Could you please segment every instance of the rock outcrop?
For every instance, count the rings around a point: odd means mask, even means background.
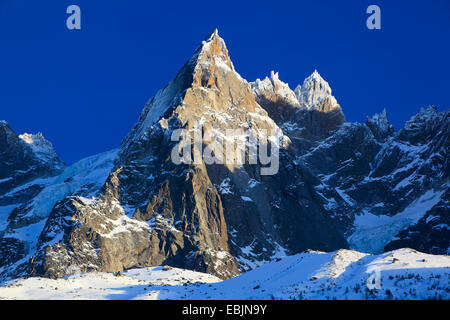
[[[394,129],[392,125],[390,123],[388,119],[386,109],[383,109],[382,113],[378,114],[376,114],[372,117],[371,118],[367,117],[366,120],[366,124],[369,128],[374,136],[378,139],[380,140],[384,140],[388,137],[392,135],[394,133]]]
[[[60,161],[53,148],[52,144],[43,137],[40,133],[35,135],[25,134],[18,136],[15,133],[6,121],[0,121],[0,194],[8,192],[13,188],[21,185],[38,177],[55,175],[61,172],[65,165]]]

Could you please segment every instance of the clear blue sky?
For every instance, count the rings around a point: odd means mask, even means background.
[[[204,38],[217,27],[225,40],[237,71],[249,81],[265,77],[272,69],[280,72],[280,79],[295,87],[316,68],[329,83],[349,120],[362,122],[366,117],[387,108],[391,121],[397,130],[424,105],[435,104],[442,111],[450,106],[450,0],[396,1],[311,1],[134,1],[72,0],[44,1],[0,0],[0,119],[7,120],[17,133],[41,131],[54,145],[61,159],[70,164],[79,159],[117,146],[136,121],[145,103],[174,76]],[[66,7],[71,4],[80,5],[82,14],[82,31],[69,31],[66,27]],[[372,3],[381,7],[382,30],[369,31],[366,27],[366,9]]]

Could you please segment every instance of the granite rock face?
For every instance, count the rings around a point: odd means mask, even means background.
[[[167,265],[211,273],[225,279],[281,256],[312,249],[327,251],[350,247],[369,252],[377,252],[405,244],[423,251],[445,253],[449,246],[448,231],[443,227],[448,217],[448,111],[440,113],[433,107],[421,111],[397,133],[389,123],[386,111],[367,119],[366,124],[348,123],[328,84],[316,71],[293,91],[273,72],[265,79],[249,83],[236,72],[225,43],[216,31],[207,37],[175,77],[146,104],[136,124],[117,149],[84,159],[66,169],[40,134],[16,136],[6,123],[0,122],[0,244],[0,277],[5,278],[30,275],[42,275],[53,278],[84,271],[116,272],[135,267]],[[257,150],[274,145],[279,146],[278,169],[274,175],[264,175],[267,165],[247,161],[215,163],[196,156],[196,148],[192,148],[194,159],[175,164],[173,151],[178,142],[173,136],[181,129],[189,133],[214,131],[218,140],[229,141],[231,130],[257,136],[262,132],[270,133],[272,140],[265,143],[249,144],[243,159],[250,159],[252,146]]]

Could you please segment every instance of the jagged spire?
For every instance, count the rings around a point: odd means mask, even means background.
[[[340,107],[336,100],[332,95],[332,91],[327,81],[324,80],[316,69],[315,69],[313,73],[308,77],[304,81],[302,85],[297,86],[295,93],[300,104],[304,107],[309,110],[316,109],[322,112],[327,112],[338,109],[340,110]],[[326,106],[322,106],[324,101],[327,101]]]
[[[220,39],[219,33],[217,28],[205,38],[205,41],[208,42],[214,40],[214,38],[219,37]]]
[[[372,132],[374,136],[378,139],[384,139],[389,136],[394,132],[394,128],[393,127],[390,123],[388,119],[386,108],[384,108],[382,112],[377,114],[376,114],[370,118],[368,116],[366,119],[366,124]]]
[[[266,76],[262,82],[259,78],[254,82],[251,83],[252,89],[256,97],[265,96],[266,99],[281,99],[293,107],[299,108],[300,106],[294,92],[290,88],[288,84],[284,82],[279,79],[279,73],[272,70],[270,73],[270,78]],[[278,98],[274,98],[275,94]]]
[[[168,110],[175,108],[182,103],[188,88],[200,88],[204,90],[211,90],[218,89],[217,84],[222,81],[215,81],[225,79],[227,74],[233,74],[228,81],[233,78],[240,82],[246,81],[241,76],[236,73],[230,58],[228,52],[225,42],[218,34],[218,28],[209,34],[196,50],[192,56],[174,78],[149,101],[142,112],[137,124],[122,142],[122,148],[127,149],[131,142],[141,138],[149,128],[159,121]],[[250,103],[245,106],[254,110],[256,103]],[[248,91],[251,95],[250,87]]]
[[[319,81],[325,81],[320,75],[317,70],[316,68],[314,71],[307,79],[315,79]]]
[[[11,127],[9,125],[7,121],[3,120],[1,120],[0,123],[0,140],[4,140],[2,141],[5,143],[9,143],[10,140],[13,139],[17,142],[18,138]],[[1,145],[1,141],[0,142]]]
[[[227,47],[224,40],[219,36],[217,27],[202,43],[196,51],[194,55],[190,60],[193,64],[198,64],[198,61],[202,60],[205,55],[208,56],[208,60],[216,60],[217,58],[227,65],[230,69],[234,71],[234,67],[229,56]]]
[[[270,76],[273,82],[277,81],[278,79],[279,81],[279,73],[272,70],[270,74]]]

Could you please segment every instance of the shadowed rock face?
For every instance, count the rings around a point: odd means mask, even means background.
[[[440,201],[421,218],[417,223],[398,233],[395,238],[386,245],[384,249],[388,251],[399,248],[414,248],[417,250],[434,254],[450,254],[449,249],[450,230],[448,227],[450,224],[450,190],[447,188]]]
[[[30,205],[34,198],[44,187],[38,183],[29,183],[32,181],[48,179],[62,172],[64,165],[58,158],[51,144],[41,134],[33,135],[26,134],[18,136],[5,121],[0,121],[0,267],[9,265],[24,257],[28,250],[28,244],[19,237],[8,237],[8,230],[14,234],[13,229],[25,228],[41,220],[26,214]]]
[[[296,112],[300,110],[302,107],[297,99],[294,92],[290,89],[288,84],[283,82],[279,78],[279,74],[272,71],[270,76],[262,80],[258,79],[254,82],[251,83],[253,92],[259,105],[265,109],[270,117],[279,125],[280,125],[293,119]]]
[[[35,178],[55,175],[61,172],[65,165],[59,160],[50,143],[40,134],[34,135],[24,134],[19,137],[5,121],[0,121],[0,194],[8,192],[13,188],[21,185]]]
[[[367,117],[366,120],[366,124],[369,128],[374,136],[379,140],[384,140],[390,136],[394,133],[394,129],[393,127],[389,122],[387,115],[386,109],[384,109],[382,113],[374,115],[372,118]]]
[[[429,112],[410,120],[404,130],[394,133],[387,119],[386,112],[368,119],[367,124],[348,123],[328,84],[316,71],[294,92],[273,73],[270,78],[249,83],[236,72],[225,44],[216,31],[206,38],[176,76],[146,104],[136,124],[118,148],[80,161],[54,178],[43,181],[31,179],[24,195],[20,190],[13,191],[13,198],[4,191],[0,193],[0,206],[15,205],[7,210],[8,220],[3,230],[0,223],[0,242],[5,245],[0,250],[0,275],[7,277],[30,274],[57,277],[82,271],[97,271],[115,272],[135,267],[167,265],[207,272],[223,278],[228,278],[281,255],[298,253],[307,249],[330,251],[349,246],[347,239],[357,246],[360,232],[354,218],[365,213],[392,216],[404,209],[427,190],[448,188],[448,140],[448,113]],[[215,129],[226,138],[226,129],[247,130],[253,134],[266,129],[281,145],[279,171],[274,175],[262,175],[260,164],[208,164],[203,160],[189,164],[174,164],[171,152],[177,142],[170,139],[176,129],[194,130],[200,122],[204,130]],[[31,149],[4,124],[0,128],[0,157],[24,166],[34,163],[21,156]],[[40,147],[34,153],[47,160],[46,143],[37,143]],[[426,248],[436,245],[443,249],[447,240],[438,242],[431,240]],[[421,139],[421,129],[433,142],[426,145]],[[2,169],[3,178],[11,177],[11,169]],[[18,235],[25,226],[28,236],[21,240]],[[22,140],[34,141],[34,137],[24,136]]]

